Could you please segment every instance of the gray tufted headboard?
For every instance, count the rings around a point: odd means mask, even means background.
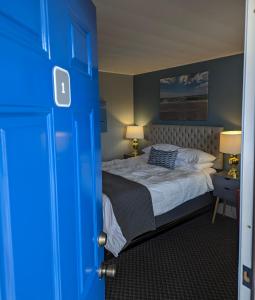
[[[217,169],[222,169],[223,165],[223,155],[219,151],[220,132],[224,129],[221,127],[197,126],[190,126],[168,125],[149,125],[146,129],[146,138],[149,140],[150,144],[167,143],[176,145],[187,148],[196,148],[211,154],[217,157],[213,167]]]

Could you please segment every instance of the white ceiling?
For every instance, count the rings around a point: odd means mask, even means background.
[[[124,74],[137,74],[161,69],[230,55],[243,52],[243,41],[244,19],[245,0],[92,0],[97,8],[99,63],[99,70],[108,72]]]

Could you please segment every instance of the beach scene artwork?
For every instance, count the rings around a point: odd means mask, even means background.
[[[160,120],[206,120],[208,116],[208,82],[209,72],[207,71],[203,72],[186,75],[174,76],[160,79]]]

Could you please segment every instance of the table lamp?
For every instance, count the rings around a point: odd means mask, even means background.
[[[139,139],[143,139],[144,138],[144,134],[143,127],[141,126],[137,126],[133,125],[131,126],[127,126],[126,137],[128,139],[132,139],[133,155],[136,156],[138,155],[138,145],[139,147],[138,141]]]
[[[238,175],[239,176],[237,167],[239,163],[239,159],[237,155],[241,153],[241,136],[242,132],[240,131],[222,131],[220,135],[220,152],[227,154],[230,154],[229,162],[230,168],[229,172],[228,170],[228,175],[233,178],[238,178]]]

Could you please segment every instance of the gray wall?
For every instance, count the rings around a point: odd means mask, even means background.
[[[243,54],[228,57],[187,65],[158,71],[134,76],[134,114],[135,122],[139,125],[145,125],[151,122],[155,123],[170,124],[201,125],[209,125],[222,126],[227,130],[241,129],[242,82],[243,70]],[[209,85],[208,120],[204,121],[170,121],[164,122],[159,120],[160,78],[197,72],[209,70]]]
[[[122,157],[123,154],[130,152],[130,142],[124,139],[126,127],[126,125],[133,124],[134,119],[133,100],[133,76],[116,74],[110,73],[100,72],[99,77],[100,97],[107,102],[107,132],[101,133],[102,153],[102,160],[108,160]]]

